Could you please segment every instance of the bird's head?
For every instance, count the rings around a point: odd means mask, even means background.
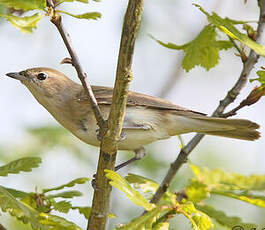
[[[48,68],[32,68],[23,71],[17,72],[7,73],[6,75],[12,78],[16,79],[20,81],[29,89],[36,99],[45,98],[50,98],[58,96],[67,94],[67,91],[74,87],[76,84],[62,73],[56,70]]]

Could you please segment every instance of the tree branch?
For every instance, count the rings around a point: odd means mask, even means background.
[[[47,4],[49,7],[49,13],[51,22],[56,26],[60,34],[69,53],[71,57],[72,63],[72,64],[75,68],[79,78],[83,86],[85,91],[87,94],[93,111],[98,124],[100,128],[100,135],[102,131],[103,132],[104,125],[105,123],[99,107],[96,100],[91,87],[89,83],[86,75],[84,71],[83,70],[78,57],[71,43],[70,37],[63,25],[62,23],[62,19],[59,13],[55,11],[52,4],[51,5],[51,0],[47,0]]]
[[[170,168],[167,174],[163,180],[155,194],[151,199],[151,203],[158,203],[161,198],[163,194],[167,189],[172,180],[182,165],[187,162],[188,157],[191,152],[198,144],[205,135],[200,134],[196,134],[186,146],[182,148],[178,156],[175,161],[171,164]],[[220,103],[212,115],[213,116],[217,117],[221,117],[225,109],[229,104],[233,103],[236,98],[246,83],[251,70],[252,70],[259,57],[252,49],[246,61],[243,64],[243,68],[241,73],[237,81],[230,91],[229,91],[224,99],[220,101]],[[260,12],[259,21],[257,29],[257,42],[260,42],[263,33],[265,28],[265,0],[259,0],[258,3],[260,8]]]
[[[105,229],[109,208],[111,188],[108,180],[105,176],[104,170],[107,169],[114,170],[118,142],[120,138],[123,120],[124,118],[128,94],[129,84],[132,79],[131,66],[135,41],[140,24],[143,7],[143,0],[129,0],[127,10],[125,15],[121,39],[120,46],[118,64],[116,74],[116,79],[113,94],[113,98],[110,112],[108,120],[108,127],[106,132],[102,139],[99,160],[96,178],[96,184],[93,199],[92,208],[87,229],[94,230]]]

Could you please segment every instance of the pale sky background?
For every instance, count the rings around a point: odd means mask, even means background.
[[[17,71],[39,66],[56,68],[78,82],[74,69],[69,65],[58,64],[64,57],[68,57],[67,51],[56,29],[46,17],[38,23],[38,29],[31,34],[23,34],[9,24],[1,22],[0,31],[1,60],[0,71],[0,145],[7,145],[14,142],[23,142],[24,128],[56,123],[47,111],[39,105],[23,85],[16,81],[6,77],[5,73]],[[161,46],[149,37],[149,33],[164,42],[173,42],[177,44],[182,44],[194,38],[207,22],[205,17],[197,8],[192,5],[192,1],[181,0],[155,0],[145,1],[144,16],[140,34],[136,43],[133,68],[134,78],[130,87],[133,91],[154,95],[158,95],[167,80],[172,74],[182,52],[167,49]],[[102,13],[102,18],[96,21],[78,20],[68,16],[63,17],[64,24],[70,34],[74,46],[91,83],[97,85],[112,86],[114,82],[122,21],[127,1],[109,0],[104,0],[98,3],[92,2],[87,5],[80,3],[64,3],[63,8],[74,13],[81,13],[89,11],[98,11]],[[209,114],[213,111],[237,79],[242,69],[242,65],[240,59],[234,55],[235,49],[228,52],[222,51],[219,64],[208,72],[202,68],[196,67],[187,73],[183,73],[166,98],[173,102],[187,108]],[[246,118],[261,124],[261,138],[255,142],[251,142],[215,137],[207,137],[203,140],[192,154],[191,159],[199,165],[207,165],[207,161],[200,160],[200,154],[212,151],[213,157],[221,160],[214,165],[231,171],[246,174],[254,173],[259,174],[265,173],[265,120],[264,115],[265,101],[263,97],[257,104],[241,110],[236,117]],[[56,185],[66,182],[71,179],[87,175],[91,177],[95,171],[98,154],[98,150],[93,148],[91,162],[82,164],[68,154],[53,150],[44,156],[41,168],[34,171],[38,176],[37,180],[33,175],[20,176],[16,175],[5,178],[0,178],[0,183],[10,187],[15,187],[19,186],[31,189],[41,181],[41,185]],[[224,1],[193,1],[203,6],[208,12],[215,11],[221,16],[239,20],[258,20],[258,14],[257,1],[249,1],[244,5],[242,0]],[[170,162],[174,160],[178,150],[177,137],[154,144],[154,156],[157,160],[161,157],[167,158]],[[259,209],[247,206],[254,214],[248,216],[248,211],[242,210],[242,216],[248,221],[255,222],[255,218],[260,214]],[[256,83],[249,83],[234,105],[238,104],[249,93]],[[126,200],[122,194],[115,191],[114,203],[118,199]],[[82,228],[86,225],[86,221],[80,217],[77,222]],[[255,70],[264,64],[264,58],[260,58]],[[137,173],[137,166],[131,166],[128,172]],[[71,219],[76,219],[79,215],[72,212]],[[186,143],[192,135],[187,135],[183,137]],[[80,200],[82,205],[87,205],[87,199]],[[160,178],[152,178],[159,181],[165,173],[165,168]],[[251,78],[256,78],[254,69],[251,74]],[[235,210],[241,211],[241,207],[239,203]]]

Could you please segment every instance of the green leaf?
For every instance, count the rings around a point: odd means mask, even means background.
[[[152,223],[154,223],[156,221],[157,217],[161,212],[161,208],[159,207],[157,207],[147,212],[143,215],[134,219],[128,223],[117,228],[117,229],[126,230],[140,230],[138,229],[145,230],[151,230],[152,228]]]
[[[11,215],[15,217],[19,220],[26,224],[29,222],[34,230],[60,230],[64,229],[65,230],[81,230],[81,228],[77,226],[73,223],[66,220],[64,218],[44,213],[40,213],[25,203],[17,200],[7,191],[4,187],[0,186],[0,207],[3,212],[7,212]],[[55,204],[57,210],[66,212],[70,204],[65,204],[68,202],[59,202]]]
[[[0,206],[3,212],[7,212],[11,215],[15,217],[19,220],[26,224],[26,223],[30,223],[33,229],[39,229],[44,230],[48,229],[48,228],[40,224],[38,220],[39,214],[38,212],[29,206],[15,199],[4,187],[0,186]]]
[[[215,189],[232,190],[265,190],[265,175],[258,175],[254,174],[249,176],[242,175],[230,172],[225,172],[221,169],[217,169],[211,170],[205,167],[201,169],[197,166],[196,165],[190,164],[191,168],[193,171],[197,180],[203,184],[207,185],[211,185],[211,188]]]
[[[59,198],[57,197],[64,198],[70,198],[82,196],[82,193],[76,190],[71,190],[73,191],[68,191],[55,194],[49,195],[48,194],[47,198]]]
[[[6,19],[9,22],[15,27],[21,31],[21,32],[26,33],[31,33],[36,26],[37,22],[45,15],[43,15],[36,13],[34,15],[22,17],[12,15],[8,15],[0,14],[0,17],[2,17]]]
[[[129,175],[125,177],[126,180],[137,189],[139,189],[144,193],[149,193],[149,192],[153,194],[155,193],[159,186],[157,183],[147,178],[134,174],[127,174]]]
[[[17,10],[19,10],[21,9],[25,11],[39,9],[44,9],[46,6],[46,0],[1,0],[1,4],[3,4],[8,7],[11,7]]]
[[[115,172],[110,170],[105,170],[103,171],[107,174],[104,175],[111,181],[108,183],[114,187],[125,193],[128,198],[136,205],[144,207],[147,211],[152,209],[156,206],[155,205],[150,203],[137,191],[133,189],[127,181],[126,179],[125,179]]]
[[[74,210],[78,210],[80,214],[83,214],[86,219],[90,219],[89,218],[91,211],[91,207],[78,207],[76,206],[71,208]]]
[[[40,216],[40,222],[42,225],[46,225],[49,226],[48,230],[82,230],[80,227],[69,221],[61,217],[44,213],[41,213]]]
[[[35,193],[27,193],[23,191],[17,190],[10,188],[2,187],[5,189],[13,196],[16,198],[20,198],[22,199],[29,198]]]
[[[235,24],[234,21],[227,18],[224,19],[220,17],[220,16],[213,12],[211,16],[208,12],[207,12],[200,6],[196,4],[193,4],[197,7],[207,16],[208,21],[218,28],[220,30],[233,39],[235,39],[247,46],[253,50],[258,54],[264,56],[265,56],[265,47],[255,42],[246,35],[239,32],[233,24]]]
[[[73,180],[68,183],[64,184],[63,185],[52,188],[47,189],[43,189],[43,193],[45,193],[56,190],[60,190],[66,187],[72,187],[76,185],[77,184],[82,184],[86,183],[89,179],[90,178],[83,177],[82,178],[78,178]]]
[[[258,78],[248,80],[251,82],[255,81],[259,81],[263,87],[264,85],[265,87],[265,71],[260,71],[262,70],[258,71],[257,70],[257,75],[260,77]]]
[[[214,207],[206,205],[198,205],[197,203],[196,208],[205,213],[212,218],[216,220],[219,224],[228,228],[228,229],[232,229],[235,226],[241,226],[243,230],[244,229],[253,229],[257,228],[257,226],[256,224],[248,223],[243,223],[241,219],[238,217],[230,217],[226,215],[223,211],[216,210]]]
[[[265,198],[261,196],[257,197],[258,198],[246,196],[244,195],[236,194],[235,192],[231,191],[227,191],[213,190],[212,193],[219,195],[225,196],[239,200],[249,203],[253,205],[258,206],[264,208],[265,208]]]
[[[164,223],[160,223],[154,226],[156,227],[152,228],[154,230],[169,230],[169,223],[167,222],[162,222]]]
[[[206,198],[210,195],[206,185],[203,184],[195,180],[191,180],[191,182],[185,189],[185,193],[187,197],[188,200],[193,202],[194,203],[200,202],[202,200]]]
[[[0,176],[6,176],[9,174],[16,174],[20,172],[28,172],[32,171],[32,168],[34,168],[38,167],[41,162],[41,159],[37,157],[25,157],[11,162],[5,165],[0,167]]]
[[[233,44],[229,41],[216,41],[216,34],[215,27],[210,25],[206,25],[197,37],[193,40],[183,45],[179,46],[172,43],[165,44],[162,41],[156,40],[158,42],[162,45],[166,47],[171,49],[182,50],[186,53],[182,61],[182,66],[187,72],[196,66],[200,66],[208,70],[214,67],[218,63],[219,57],[219,51],[223,49],[227,49],[233,47]]]
[[[53,202],[52,205],[54,210],[65,213],[68,213],[71,208],[72,207],[70,202],[66,201],[61,201],[57,202]]]
[[[210,218],[204,213],[200,211],[195,208],[192,202],[188,202],[178,206],[177,212],[181,213],[182,214],[187,218],[188,218],[191,223],[194,230],[205,230],[209,229],[213,227],[213,225]]]
[[[98,12],[90,12],[82,14],[75,15],[68,12],[62,11],[60,11],[60,12],[76,18],[81,19],[87,19],[87,20],[91,19],[96,20],[100,18],[101,18],[101,14]]]

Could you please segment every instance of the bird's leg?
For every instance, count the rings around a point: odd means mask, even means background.
[[[141,159],[144,158],[144,157],[146,154],[145,148],[143,147],[140,148],[135,150],[134,149],[135,154],[136,155],[132,158],[122,163],[115,167],[115,171],[117,171],[125,166],[126,166],[133,162]]]

